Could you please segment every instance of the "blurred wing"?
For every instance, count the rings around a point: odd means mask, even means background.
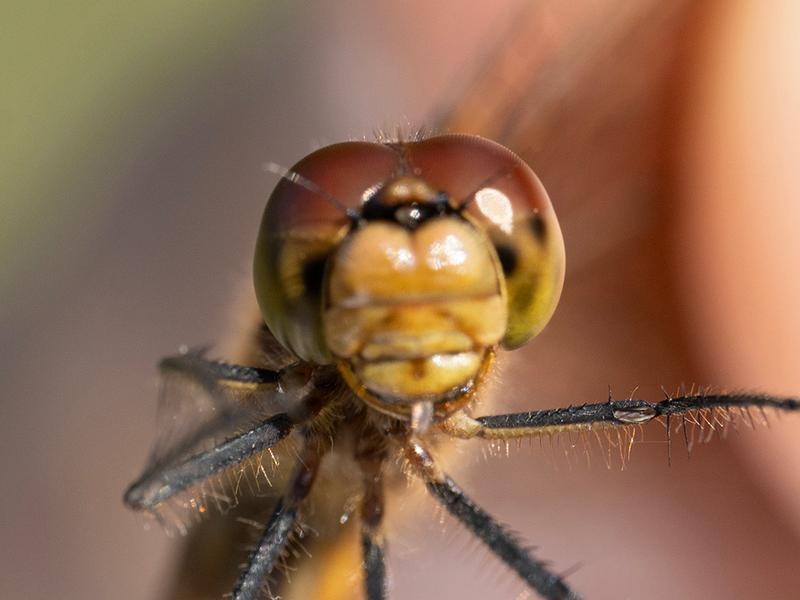
[[[127,491],[124,501],[133,508],[150,512],[166,525],[173,525],[183,534],[189,522],[203,517],[211,506],[223,513],[236,504],[242,490],[256,494],[264,484],[271,486],[271,476],[275,463],[272,447],[291,433],[292,425],[285,413],[306,391],[304,385],[293,391],[284,391],[278,382],[279,372],[253,367],[245,367],[207,360],[200,351],[162,359],[160,367],[162,377],[159,402],[157,439],[144,473]]]
[[[670,142],[670,117],[680,86],[676,64],[686,45],[692,43],[692,25],[698,21],[698,5],[682,0],[664,3],[653,0],[621,2],[591,0],[573,3],[531,2],[490,52],[450,105],[442,107],[433,123],[437,131],[479,134],[508,146],[528,162],[540,177],[555,204],[566,236],[569,269],[573,273],[629,237],[645,235],[659,219],[652,201],[663,187],[665,146]]]

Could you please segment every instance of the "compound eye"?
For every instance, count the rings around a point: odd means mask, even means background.
[[[510,150],[492,141],[469,135],[451,135],[428,139],[415,145],[408,150],[409,159],[431,185],[447,191],[453,204],[465,206],[464,213],[482,227],[491,239],[504,276],[507,294],[508,321],[502,344],[509,349],[519,347],[542,330],[553,314],[562,290],[565,263],[563,240],[558,222],[545,189],[531,169]]]
[[[278,183],[267,204],[259,232],[254,261],[254,280],[257,299],[265,322],[278,340],[302,359],[320,364],[331,362],[331,356],[323,333],[322,314],[325,300],[328,263],[349,229],[350,223],[347,210],[359,210],[366,194],[377,185],[390,178],[396,169],[397,153],[384,145],[356,142],[349,142],[326,147],[302,159],[290,171],[313,183],[324,195],[285,179]]]
[[[260,282],[263,290],[268,292],[259,294],[259,301],[265,320],[276,337],[300,357],[322,364],[328,360],[327,346],[324,339],[321,316],[324,290],[328,261],[344,233],[341,229],[320,224],[314,227],[296,228],[282,239],[274,240],[268,247],[274,258],[269,266],[269,271]]]
[[[517,348],[539,333],[550,320],[559,299],[563,283],[564,269],[563,243],[557,222],[547,223],[537,212],[524,219],[516,220],[509,232],[497,227],[489,227],[488,232],[494,246],[505,278],[509,316],[506,330],[502,343],[505,348]],[[548,239],[553,235],[557,239]],[[554,224],[556,229],[550,231]]]

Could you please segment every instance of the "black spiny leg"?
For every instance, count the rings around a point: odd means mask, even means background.
[[[362,531],[361,535],[364,566],[366,594],[367,600],[385,600],[387,596],[384,556],[385,543],[380,524],[383,510],[383,493],[381,481],[376,481],[366,489],[361,509],[362,523]]]
[[[445,430],[458,437],[480,437],[488,439],[508,439],[591,429],[597,426],[626,426],[643,424],[660,417],[668,420],[673,417],[685,419],[712,410],[730,411],[735,416],[737,411],[745,412],[750,409],[771,409],[781,411],[800,411],[800,399],[754,394],[699,394],[674,397],[655,403],[637,399],[590,404],[555,409],[472,418],[461,413],[444,424]]]
[[[322,456],[319,440],[307,436],[306,441],[288,491],[278,503],[256,548],[250,555],[245,569],[240,576],[233,593],[233,600],[256,600],[263,597],[262,591],[295,526],[298,510],[301,503],[308,495],[313,485]]]
[[[203,389],[213,401],[208,410],[213,416],[164,455],[155,457],[140,478],[129,487],[124,496],[125,503],[132,509],[154,511],[169,499],[264,450],[271,448],[290,434],[295,427],[310,420],[328,402],[324,386],[328,384],[324,374],[317,377],[317,384],[300,402],[296,401],[283,412],[259,420],[251,425],[249,415],[235,398],[237,393],[249,393],[252,401],[256,399],[265,403],[282,395],[281,387],[302,386],[313,375],[302,364],[292,365],[278,371],[207,360],[199,353],[187,353],[182,355],[167,357],[160,362],[159,367],[163,375],[181,375],[187,381]],[[200,452],[194,450],[208,440],[214,440],[214,447]],[[236,433],[224,435],[222,442],[215,441],[230,430]]]
[[[356,456],[364,476],[364,494],[361,504],[361,536],[366,594],[366,600],[385,600],[388,596],[386,585],[386,575],[384,559],[385,543],[382,525],[384,509],[384,498],[382,469],[386,455],[383,440],[379,435],[369,435],[373,431],[369,430],[359,441]]]
[[[476,504],[445,474],[440,471],[426,450],[417,441],[413,440],[409,443],[407,454],[412,465],[424,480],[429,491],[445,508],[486,545],[488,549],[512,569],[533,589],[547,600],[579,600],[580,596],[573,592],[559,576],[548,569],[543,562],[532,557],[513,537],[503,526]]]
[[[154,468],[149,469],[125,491],[124,501],[128,506],[136,510],[154,510],[157,506],[190,487],[210,477],[228,467],[239,463],[251,456],[275,445],[292,431],[294,425],[288,414],[282,413],[270,418],[240,435],[227,440],[215,448],[192,456],[186,459],[169,464],[159,464]]]
[[[276,384],[280,381],[282,372],[262,368],[239,365],[205,359],[203,355],[197,352],[189,352],[184,354],[163,358],[159,363],[159,369],[163,372],[180,372],[191,376],[204,386],[209,387],[213,385],[235,384],[254,387],[262,385]]]

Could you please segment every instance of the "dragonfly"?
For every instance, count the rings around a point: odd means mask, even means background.
[[[255,272],[261,320],[254,322],[241,365],[210,359],[205,352],[191,351],[163,360],[162,433],[145,473],[125,494],[128,505],[151,513],[182,532],[211,511],[226,513],[249,501],[265,504],[262,533],[231,588],[236,598],[253,598],[287,589],[294,556],[302,554],[311,529],[309,505],[316,511],[313,527],[324,531],[322,521],[338,524],[344,511],[358,517],[364,594],[369,599],[386,597],[384,496],[408,476],[423,481],[430,495],[544,598],[579,598],[578,592],[480,506],[438,465],[444,438],[512,439],[582,431],[630,431],[650,421],[663,420],[668,432],[688,436],[698,428],[721,427],[749,408],[796,411],[798,401],[761,395],[692,394],[671,396],[661,401],[613,400],[554,409],[500,415],[476,413],[498,347],[516,348],[544,327],[557,302],[564,270],[558,225],[546,194],[520,158],[482,138],[443,136],[328,147],[288,169],[269,202],[258,245]],[[475,294],[482,302],[461,314],[475,320],[468,333],[484,341],[471,351],[442,349],[436,344],[452,344],[457,332],[436,330],[437,320],[426,314],[463,300],[464,280],[446,294],[417,273],[403,280],[397,266],[420,259],[414,243],[400,244],[395,261],[382,269],[369,260],[390,234],[413,240],[441,221],[448,224],[430,247],[446,248],[451,236],[461,245],[438,260],[456,262],[466,255],[477,256],[480,283],[490,287]],[[557,161],[564,148],[537,146],[535,140],[556,138],[551,132],[525,128],[553,127],[559,122],[546,112],[565,109],[556,98],[529,109],[538,111],[538,122],[519,112],[515,128],[496,115],[520,103],[508,93],[504,105],[478,111],[470,102],[498,83],[493,68],[465,91],[461,105],[435,120],[444,128],[493,136],[551,174],[547,177],[570,198],[579,195]],[[649,106],[641,91],[658,96],[656,83],[630,86],[634,105]],[[667,37],[681,15],[667,14],[655,19],[655,32]],[[620,193],[619,181],[594,178],[596,195]],[[277,505],[262,498],[264,484],[285,491]],[[613,153],[598,157],[593,168],[614,172],[605,161],[626,161]],[[373,332],[374,309],[396,329]],[[452,167],[477,155],[482,169]],[[620,32],[611,26],[612,34],[586,36],[596,45]],[[358,294],[347,288],[362,281],[376,286]],[[371,360],[350,346],[366,343]],[[650,30],[641,35],[656,45],[660,39]],[[570,58],[587,71],[592,62]],[[327,495],[324,505],[314,499],[315,491]],[[527,177],[527,193],[507,189],[522,186]],[[658,64],[647,76],[658,82]],[[624,30],[631,16],[614,25]],[[542,60],[543,53],[524,54]]]

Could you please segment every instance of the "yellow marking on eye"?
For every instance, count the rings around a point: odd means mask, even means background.
[[[564,265],[563,242],[557,225],[549,224],[550,233],[546,236],[536,235],[545,223],[534,224],[543,217],[535,212],[528,218],[515,223],[511,236],[494,227],[490,233],[499,257],[504,251],[506,261],[513,259],[513,267],[505,276],[508,301],[508,325],[503,341],[504,347],[511,349],[521,346],[541,331],[549,320],[557,304],[563,283]]]
[[[306,270],[313,261],[323,259],[335,249],[348,231],[348,227],[335,223],[316,222],[302,227],[296,227],[285,235],[278,236],[262,234],[259,238],[254,264],[254,275],[256,294],[263,317],[270,330],[282,344],[302,359],[324,365],[331,359],[323,337],[322,324],[322,292],[324,288],[324,270],[320,268],[318,284],[311,289]]]

